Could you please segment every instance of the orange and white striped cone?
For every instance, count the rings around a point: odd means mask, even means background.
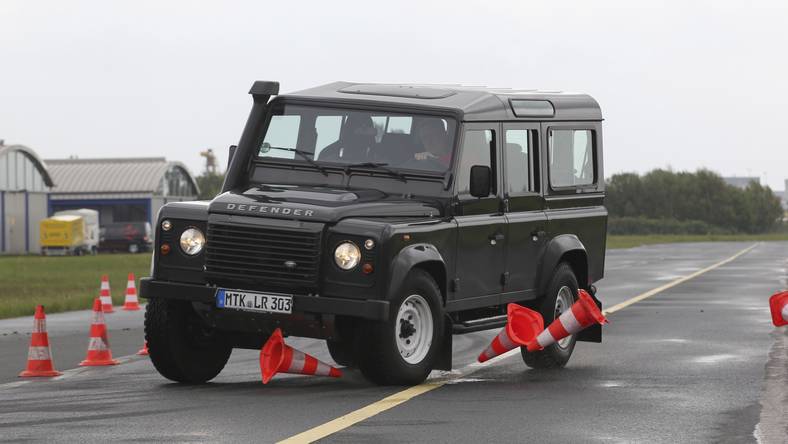
[[[771,296],[770,301],[770,308],[774,325],[778,327],[788,325],[788,291],[784,291]]]
[[[114,311],[111,295],[108,275],[104,274],[101,278],[100,297],[102,309],[104,313],[113,313]]]
[[[135,284],[135,277],[134,273],[129,273],[128,278],[124,304],[123,306],[123,310],[132,311],[140,310],[141,308],[138,301],[137,292]]]
[[[19,374],[20,377],[50,377],[62,375],[62,373],[54,369],[50,346],[46,329],[46,318],[43,305],[37,305],[34,317],[34,325],[29,348],[27,365],[26,369]]]
[[[342,375],[340,370],[320,361],[312,356],[288,346],[284,342],[281,331],[278,327],[265,344],[260,353],[260,365],[263,383],[266,384],[278,373],[285,373],[311,375],[338,377]]]
[[[578,294],[579,298],[571,307],[570,309],[565,311],[532,341],[527,344],[527,351],[531,352],[540,350],[564,338],[581,331],[591,325],[595,323],[603,324],[608,322],[597,306],[592,297],[585,290],[580,289]]]
[[[543,319],[539,312],[511,303],[507,307],[507,315],[508,319],[507,324],[493,340],[491,343],[478,357],[478,362],[484,362],[515,348],[520,346],[524,346],[534,339],[538,333],[543,330]]]
[[[142,348],[135,354],[140,355],[145,355],[145,356],[149,355],[148,347],[147,345],[147,341],[145,341],[144,344],[143,348]]]
[[[104,319],[104,314],[101,299],[94,299],[93,312],[93,317],[90,329],[90,338],[86,358],[78,366],[98,366],[115,365],[119,363],[117,360],[113,359],[109,344],[108,333]]]

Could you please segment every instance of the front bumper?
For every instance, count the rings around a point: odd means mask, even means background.
[[[293,313],[307,313],[340,315],[375,320],[388,320],[389,308],[389,302],[380,300],[353,300],[319,296],[301,295],[295,294],[293,298]],[[148,299],[161,298],[201,302],[215,305],[215,298],[218,287],[194,284],[189,284],[155,280],[151,278],[141,278],[140,283],[140,297]]]

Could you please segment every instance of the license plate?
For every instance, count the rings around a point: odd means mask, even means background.
[[[216,294],[216,305],[220,308],[229,308],[250,311],[268,313],[277,313],[292,314],[292,296],[280,294],[260,293],[226,289],[219,289]]]

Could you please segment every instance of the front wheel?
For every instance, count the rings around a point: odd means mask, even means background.
[[[406,277],[401,291],[391,303],[388,321],[364,321],[359,323],[355,355],[359,368],[366,378],[379,385],[414,385],[424,381],[432,369],[442,343],[444,329],[440,290],[432,277],[423,270],[414,269]]]
[[[539,311],[543,317],[545,328],[556,319],[565,311],[570,309],[573,303],[577,300],[578,290],[578,282],[570,265],[566,263],[561,263],[556,268],[549,283]],[[576,336],[572,335],[558,341],[542,350],[534,352],[527,352],[525,347],[521,347],[521,354],[526,365],[532,368],[559,368],[564,367],[570,358],[576,343]]]
[[[159,373],[166,378],[180,383],[195,384],[205,383],[219,374],[228,361],[232,348],[225,343],[220,336],[214,332],[207,331],[189,303],[156,298],[148,302],[145,315],[145,337],[148,347],[150,359]]]

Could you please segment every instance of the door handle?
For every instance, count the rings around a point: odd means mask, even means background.
[[[495,233],[494,235],[490,235],[489,237],[490,243],[491,245],[495,245],[499,242],[504,240],[505,238],[504,234],[502,233]]]

